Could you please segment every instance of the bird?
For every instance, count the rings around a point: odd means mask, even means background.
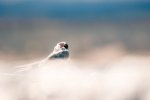
[[[69,47],[67,43],[65,42],[61,42],[57,43],[52,52],[53,53],[50,53],[47,57],[42,60],[28,64],[15,67],[15,68],[19,70],[15,71],[15,73],[16,73],[28,70],[34,67],[39,67],[43,65],[45,63],[50,61],[59,60],[61,59],[64,60],[69,58]]]
[[[53,52],[47,57],[49,59],[47,60],[58,59],[65,59],[69,57],[69,55],[68,44],[65,42],[61,42],[57,43],[57,44],[54,48]]]

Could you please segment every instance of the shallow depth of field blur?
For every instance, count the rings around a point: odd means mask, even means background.
[[[141,0],[125,1],[127,0],[101,0],[97,1],[87,0],[58,0],[54,1],[40,0],[34,1],[36,0],[2,0],[0,3],[0,100],[150,100],[150,2]],[[18,66],[34,62],[41,60],[51,53],[56,43],[60,42],[65,40],[69,45],[70,59],[66,61],[50,61],[40,67],[27,70],[17,73],[12,73],[17,71],[16,66]]]

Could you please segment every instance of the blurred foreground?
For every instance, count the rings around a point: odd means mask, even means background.
[[[138,56],[126,56],[121,58],[114,63],[111,63],[107,65],[103,66],[99,64],[92,65],[92,64],[81,63],[76,61],[71,60],[65,61],[51,61],[46,63],[40,67],[35,67],[25,71],[16,73],[11,75],[13,68],[13,71],[20,70],[10,66],[6,63],[1,63],[0,84],[0,100],[150,100],[150,57]]]

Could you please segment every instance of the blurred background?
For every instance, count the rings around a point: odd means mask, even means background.
[[[98,0],[94,1],[90,0],[52,0],[51,1],[45,0],[32,0],[28,1],[24,0],[1,0],[0,3],[0,57],[1,60],[29,60],[33,59],[42,58],[46,56],[50,53],[57,42],[64,41],[68,42],[70,46],[71,57],[74,59],[80,59],[87,60],[95,61],[94,57],[97,57],[106,61],[115,59],[126,54],[149,54],[150,48],[150,2],[141,0],[132,1],[120,0]]]
[[[48,0],[0,0],[0,100],[150,100],[150,26],[150,2],[147,0]],[[40,60],[44,58],[52,52],[55,44],[62,41],[65,41],[69,44],[70,60],[64,63],[60,62],[49,62],[48,66],[44,63],[40,64],[43,67],[37,67],[33,68],[29,65],[24,67],[26,70],[20,71],[21,68],[17,67],[19,65],[31,63],[34,61]]]

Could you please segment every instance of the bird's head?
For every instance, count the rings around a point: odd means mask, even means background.
[[[60,42],[56,45],[60,46],[60,48],[63,48],[68,49],[68,44],[65,42]]]
[[[68,44],[65,42],[61,42],[57,43],[57,44],[54,49],[56,51],[62,49],[68,49]]]

